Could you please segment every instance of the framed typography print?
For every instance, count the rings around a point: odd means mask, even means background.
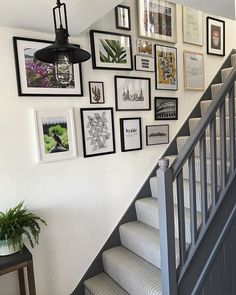
[[[223,56],[225,55],[225,22],[221,20],[210,17],[207,17],[207,54],[209,54]]]
[[[204,90],[204,56],[202,53],[189,51],[184,51],[184,81],[185,89],[190,90]]]
[[[35,119],[37,140],[38,151],[38,155],[39,161],[44,162],[48,162],[68,159],[76,157],[76,146],[74,125],[73,110],[71,109],[62,109],[60,110],[38,110],[34,111],[34,115]]]
[[[197,45],[202,46],[203,46],[203,13],[202,11],[187,7],[183,6],[183,42]]]
[[[146,128],[146,145],[148,146],[152,145],[167,144],[169,143],[169,125],[147,125]]]
[[[119,6],[116,6],[115,10],[116,24],[116,28],[119,29],[127,30],[131,30],[130,10],[130,7],[122,5],[117,5]]]
[[[136,55],[135,58],[135,70],[138,71],[154,72],[154,59],[151,57],[146,56],[142,56]]]
[[[154,109],[155,115],[155,120],[177,120],[178,118],[178,100],[177,98],[163,97],[155,97],[155,105]]]
[[[141,125],[141,118],[121,118],[120,121],[121,141],[121,149],[123,152],[130,151],[138,150],[142,149],[142,144]]]
[[[51,45],[53,42],[43,40],[24,38],[17,37],[13,37],[13,41],[15,58],[17,79],[18,91],[19,96],[83,96],[81,64],[77,64],[73,65],[74,69],[74,77],[68,86],[61,85],[57,80],[54,74],[54,65],[52,64],[42,62],[38,60],[34,57],[34,53],[38,50],[44,47]]]
[[[92,60],[93,68],[96,69],[124,70],[129,70],[129,71],[133,69],[132,50],[131,37],[130,35],[100,31],[91,30],[90,33],[91,48],[92,54]]]
[[[157,40],[161,40],[163,41],[176,43],[176,5],[171,2],[163,0],[149,0],[151,1],[143,0],[138,0],[138,14],[139,34],[140,36]]]
[[[105,102],[104,95],[104,84],[103,82],[95,81],[89,81],[89,85],[90,101],[91,104],[103,104]]]
[[[177,68],[177,49],[173,47],[159,45],[155,45],[155,87],[156,89],[165,90],[176,90],[178,89]]]
[[[82,133],[83,139],[84,157],[89,157],[108,154],[115,153],[115,144],[114,129],[113,112],[113,108],[80,108],[81,115]]]
[[[150,78],[139,77],[119,76],[115,76],[115,88],[116,110],[119,111],[125,111],[130,110],[128,111],[151,110],[150,99]]]

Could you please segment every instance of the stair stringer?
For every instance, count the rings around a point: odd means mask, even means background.
[[[142,186],[136,196],[115,228],[97,255],[84,275],[77,286],[71,294],[72,295],[84,295],[85,293],[84,281],[104,271],[103,267],[102,258],[102,253],[108,249],[121,245],[121,242],[119,234],[119,226],[124,223],[138,219],[137,218],[135,207],[135,202],[140,199],[151,196],[151,190],[149,181],[152,177],[156,175],[156,172],[159,167],[157,162],[153,169]],[[200,102],[204,100],[211,100],[211,85],[221,83],[221,70],[225,68],[229,68],[231,65],[231,55],[236,53],[236,49],[233,49],[229,54],[211,82],[189,115],[176,135],[170,143],[167,148],[165,152],[163,153],[162,158],[172,155],[177,155],[177,137],[182,136],[190,136],[189,123],[189,119],[201,117],[201,113]]]

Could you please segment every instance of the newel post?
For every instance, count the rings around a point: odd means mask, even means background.
[[[177,288],[176,267],[175,256],[176,258],[175,249],[174,217],[173,198],[172,182],[173,183],[172,175],[172,171],[169,167],[169,160],[164,158],[159,160],[159,168],[157,171],[157,187],[159,218],[160,245],[161,253],[161,275],[163,295],[177,295]]]

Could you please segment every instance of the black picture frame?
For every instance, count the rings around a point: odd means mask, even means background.
[[[211,55],[224,56],[225,56],[225,21],[214,18],[208,16],[206,19],[207,35],[207,54]]]
[[[164,144],[168,144],[169,142],[169,125],[165,124],[166,125],[147,125],[146,128],[146,145],[148,146]],[[164,133],[165,132],[167,133]]]
[[[132,46],[131,35],[124,34],[104,31],[92,30],[91,29],[90,34],[91,51],[92,59],[92,65],[93,69],[111,70],[132,71],[133,69],[133,63]],[[114,56],[116,53],[118,50],[118,56],[112,57],[111,52]],[[123,44],[121,46],[121,39]]]
[[[142,149],[142,132],[141,117],[137,117],[133,118],[120,118],[120,126],[121,146],[121,151],[124,152],[133,151]]]
[[[119,29],[126,30],[130,31],[131,29],[131,22],[130,11],[130,7],[128,6],[123,5],[119,5],[117,6],[116,6],[115,10],[116,28]]]
[[[14,52],[16,73],[18,94],[20,96],[64,96],[83,96],[82,72],[82,68],[80,63],[74,65],[74,79],[72,83],[67,87],[62,87],[56,80],[54,73],[54,66],[50,64],[39,61],[34,58],[34,52],[37,50],[50,45],[55,42],[45,40],[28,38],[19,37],[13,36],[13,46]],[[37,76],[33,80],[34,75]],[[79,47],[79,45],[75,45]]]
[[[104,86],[104,82],[100,81],[89,81],[89,90],[90,100],[90,104],[103,104],[105,103]]]
[[[141,77],[119,76],[114,76],[115,90],[115,103],[116,111],[147,111],[151,110],[151,78]],[[138,89],[138,93],[136,92]]]
[[[178,98],[174,97],[155,97],[154,114],[155,121],[156,120],[178,120]]]
[[[106,107],[102,108],[80,108],[81,119],[82,133],[83,149],[84,157],[90,157],[111,154],[116,152],[115,141],[114,125],[113,108]]]

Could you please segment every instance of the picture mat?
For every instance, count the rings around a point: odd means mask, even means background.
[[[202,46],[203,46],[203,12],[192,8],[183,6],[183,42],[197,45]]]
[[[146,135],[147,145],[153,145],[164,144],[168,144],[169,142],[169,125],[149,125],[147,126],[146,127]]]

